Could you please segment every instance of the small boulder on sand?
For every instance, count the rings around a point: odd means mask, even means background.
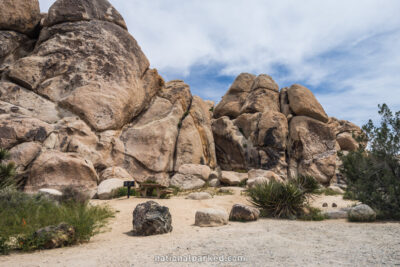
[[[365,204],[361,204],[351,208],[348,213],[348,217],[350,221],[361,222],[368,222],[375,221],[376,219],[376,214],[374,210],[372,208]]]
[[[153,201],[147,201],[147,202],[137,205],[133,213],[133,234],[139,236],[145,236],[163,234],[167,233],[172,231],[172,218],[168,207],[162,206],[157,203]]]
[[[97,191],[97,196],[98,194],[99,199],[104,200],[113,198],[112,197],[113,191],[124,186],[124,181],[120,179],[114,178],[111,179],[105,180],[99,184]]]
[[[194,193],[190,193],[187,197],[189,199],[196,200],[200,200],[211,199],[212,197],[212,195],[210,193],[206,192],[192,192]]]
[[[260,211],[256,208],[241,204],[234,204],[232,208],[230,213],[229,220],[234,221],[254,221],[258,219],[260,214]]]
[[[205,227],[212,227],[226,225],[228,222],[228,214],[225,210],[209,208],[205,208],[207,209],[202,209],[196,212],[195,219],[195,224],[196,226]]]

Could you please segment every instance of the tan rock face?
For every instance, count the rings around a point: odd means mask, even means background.
[[[64,153],[57,151],[46,151],[39,156],[34,162],[30,172],[30,174],[25,187],[25,191],[30,192],[34,192],[42,188],[47,188],[60,189],[64,186],[71,185],[78,187],[84,190],[93,190],[97,188],[98,178],[97,174],[92,164],[75,154],[69,153]]]
[[[246,73],[241,73],[236,79],[228,91],[222,99],[220,103],[215,107],[214,112],[214,117],[219,118],[225,116],[227,116],[233,119],[240,115],[240,112],[243,104],[251,90],[251,88],[256,78],[254,75]]]
[[[336,164],[336,149],[335,151],[336,138],[332,128],[325,124],[317,120],[303,116],[296,116],[290,121],[289,148],[289,155],[291,159],[290,168],[294,168],[297,169],[297,174],[302,175],[310,175],[314,177],[319,181],[326,184],[332,179],[335,174]]]
[[[154,72],[146,77],[146,72],[149,66],[149,62],[136,42],[125,29],[107,21],[95,20],[80,21],[57,24],[42,30],[34,53],[28,57],[22,58],[10,67],[9,77],[14,80],[37,93],[46,97],[79,116],[97,130],[101,131],[120,128],[145,108],[162,85],[162,79]],[[61,8],[57,3],[52,9]],[[115,64],[115,62],[124,62],[124,64]],[[152,78],[156,82],[151,82]]]
[[[252,113],[268,111],[273,111],[280,112],[279,95],[279,87],[271,77],[267,75],[263,74],[256,78],[252,86],[251,92],[247,96],[245,102],[244,102],[240,112],[241,114],[246,113]]]
[[[125,29],[127,29],[126,23],[118,11],[106,0],[82,0],[78,1],[70,0],[58,0],[50,7],[47,18],[45,20],[45,26],[49,27],[59,23],[70,22],[96,20],[101,20],[110,22],[118,25]]]
[[[211,127],[211,123],[209,111],[209,106],[198,96],[193,97],[191,108],[182,122],[180,126],[179,136],[177,142],[176,151],[175,170],[179,170],[179,167],[184,164],[198,164],[207,165],[213,168],[217,166],[213,135]]]
[[[293,85],[287,90],[288,94],[289,104],[292,111],[298,116],[307,116],[323,122],[325,123],[328,122],[329,118],[326,114],[323,108],[310,90],[303,86],[295,84]]]
[[[42,142],[46,139],[49,133],[53,130],[52,126],[44,122],[37,119],[23,116],[3,114],[4,115],[0,115],[0,145],[2,148],[9,149],[14,146],[20,143],[25,142],[32,142],[30,141]]]
[[[26,55],[33,50],[34,45],[34,41],[30,39],[24,34],[12,31],[6,31],[0,30],[0,73],[4,71],[8,65],[12,64],[13,62]]]
[[[39,0],[2,0],[0,3],[0,30],[10,30],[22,33],[32,33],[35,28],[38,24],[41,18],[40,13]]]
[[[24,170],[36,157],[41,151],[41,144],[36,142],[27,142],[18,145],[14,147],[9,151],[10,153],[10,161],[16,162],[15,163],[18,171],[19,170]]]

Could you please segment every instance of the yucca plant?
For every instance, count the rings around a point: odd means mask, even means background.
[[[320,187],[319,183],[318,182],[314,177],[306,175],[302,175],[291,181],[294,183],[299,187],[307,194],[315,194],[318,190]]]
[[[260,184],[253,187],[248,190],[250,201],[253,205],[261,209],[263,215],[268,217],[287,218],[293,218],[302,212],[306,204],[307,194],[299,187],[294,183],[291,182],[287,183],[281,183],[274,181]]]

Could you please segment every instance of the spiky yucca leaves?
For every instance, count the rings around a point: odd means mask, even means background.
[[[281,218],[293,218],[297,215],[301,214],[307,202],[307,195],[297,184],[292,182],[284,183],[277,182],[272,180],[272,181],[254,186],[248,190],[250,201],[253,205],[261,209],[263,214],[266,216]]]
[[[1,189],[16,185],[16,182],[14,178],[16,173],[15,166],[16,165],[12,162],[6,164],[2,161],[9,159],[10,155],[8,151],[4,149],[1,148],[0,151],[0,189]]]
[[[300,176],[299,176],[295,179],[292,181],[296,184],[306,193],[309,194],[315,194],[320,187],[319,183],[318,182],[314,177],[306,175],[302,175]]]

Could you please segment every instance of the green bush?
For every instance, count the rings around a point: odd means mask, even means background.
[[[305,209],[306,211],[298,217],[300,220],[309,221],[321,221],[327,218],[322,214],[322,213],[320,209],[309,206],[308,205]]]
[[[306,193],[309,194],[314,194],[319,190],[320,186],[317,180],[311,176],[303,175],[301,176],[299,176],[295,179],[292,181]]]
[[[356,199],[368,205],[376,211],[378,219],[400,219],[400,115],[400,111],[393,114],[386,104],[379,106],[379,113],[382,118],[379,126],[375,126],[371,120],[362,128],[366,136],[359,137],[359,141],[369,141],[369,147],[362,146],[356,151],[341,156],[343,163],[341,171],[346,178],[348,185],[345,196],[347,198]]]
[[[250,198],[250,202],[257,207],[262,210],[262,214],[268,217],[287,218],[293,218],[298,215],[301,214],[306,203],[307,197],[304,191],[294,183],[291,182],[287,183],[280,183],[273,180],[269,182],[256,185],[248,190],[248,194]]]
[[[40,248],[43,240],[39,240],[32,238],[37,230],[49,226],[58,225],[63,222],[72,226],[75,230],[75,236],[71,243],[78,243],[88,241],[93,235],[97,234],[106,223],[108,218],[112,217],[113,213],[109,207],[93,206],[86,202],[69,200],[59,203],[42,195],[30,195],[11,189],[0,190],[0,254],[6,254],[10,249],[27,250],[32,250]]]
[[[8,151],[4,149],[0,148],[0,190],[9,187],[14,187],[17,185],[17,181],[15,179],[16,170],[15,169],[15,164],[12,162],[5,164],[4,161],[8,159],[9,159],[10,155]]]
[[[57,199],[62,203],[70,203],[68,202],[84,204],[88,202],[90,198],[91,197],[87,194],[79,190],[72,186],[67,186],[61,189],[62,196]]]

